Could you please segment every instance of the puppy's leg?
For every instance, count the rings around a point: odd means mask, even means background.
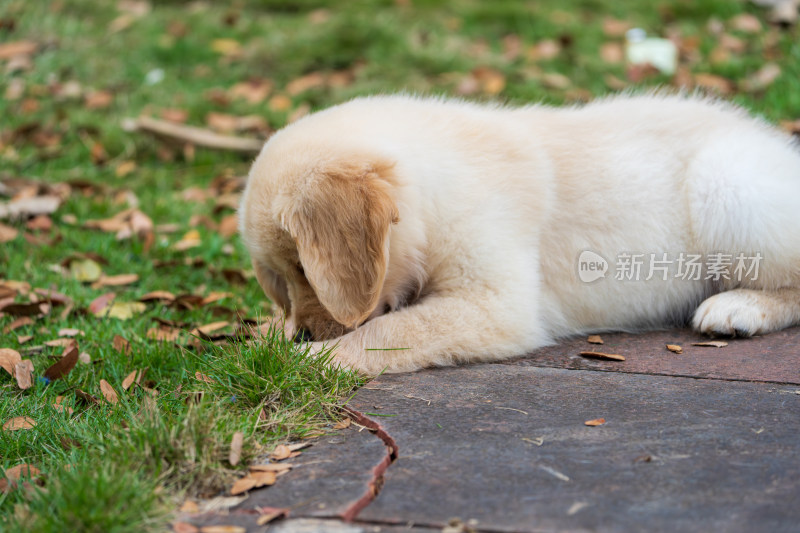
[[[709,334],[732,335],[744,337],[763,334],[785,328],[800,323],[800,289],[757,290],[737,289],[715,295],[705,300],[698,308],[693,319],[693,327],[698,331]]]
[[[541,328],[534,309],[514,309],[513,313],[492,300],[491,295],[470,293],[466,297],[433,295],[412,306],[373,319],[348,334],[326,343],[314,342],[313,350],[318,352],[325,346],[334,346],[334,362],[373,375],[383,372],[404,372],[432,366],[450,365],[454,363],[497,360],[524,353],[537,345],[547,344],[548,338]]]

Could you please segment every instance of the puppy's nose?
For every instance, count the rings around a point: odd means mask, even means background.
[[[311,333],[308,329],[304,328],[300,328],[295,335],[294,339],[295,343],[308,342],[314,341]]]

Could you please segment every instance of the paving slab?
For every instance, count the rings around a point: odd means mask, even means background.
[[[478,529],[493,531],[799,531],[800,515],[800,387],[778,384],[489,364],[380,377],[360,390],[349,405],[381,425],[399,448],[397,460],[386,470],[384,488],[373,502],[359,513],[357,520],[383,524],[414,522],[427,527],[443,527],[451,517],[477,520]],[[586,427],[585,420],[605,418],[605,425]]]
[[[559,368],[639,373],[707,378],[800,384],[800,326],[760,337],[729,339],[716,339],[729,343],[722,348],[693,346],[693,343],[713,340],[688,329],[678,329],[637,334],[616,333],[602,334],[603,345],[589,344],[585,337],[563,341],[558,344],[537,350],[523,357],[504,363],[519,366],[545,366]],[[580,351],[592,351],[618,354],[626,357],[626,361],[606,361],[579,356]],[[667,343],[682,346],[683,354],[677,354],[666,349]]]
[[[235,512],[243,512],[261,507],[288,508],[292,517],[340,518],[351,519],[370,502],[380,487],[382,473],[391,461],[390,452],[380,438],[364,427],[352,426],[316,440],[310,448],[304,449],[302,455],[290,461],[295,467],[289,473],[279,477],[276,484],[268,488],[251,491],[248,498],[232,510]]]

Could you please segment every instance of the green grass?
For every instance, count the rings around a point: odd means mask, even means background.
[[[38,423],[32,430],[0,431],[0,469],[28,462],[43,471],[42,484],[0,495],[0,529],[7,531],[148,531],[162,529],[182,498],[218,495],[237,473],[227,462],[231,437],[238,430],[246,435],[241,465],[279,442],[323,432],[339,416],[337,407],[362,383],[355,375],[327,368],[325,358],[311,359],[275,331],[257,344],[166,343],[147,338],[156,317],[183,323],[189,328],[216,321],[269,316],[273,309],[248,271],[244,285],[224,278],[223,269],[248,269],[248,258],[240,241],[189,221],[197,214],[218,222],[233,209],[215,210],[215,199],[186,201],[182,192],[191,187],[205,189],[219,176],[244,176],[251,162],[249,157],[200,149],[187,160],[179,146],[165,159],[163,142],[122,129],[122,119],[172,109],[185,110],[188,124],[204,126],[208,112],[262,116],[276,130],[301,106],[317,109],[363,94],[401,91],[453,95],[473,68],[489,67],[505,79],[502,91],[469,93],[467,99],[560,104],[610,94],[609,76],[626,79],[625,65],[601,61],[599,50],[604,43],[623,41],[602,31],[604,18],[622,19],[655,35],[673,31],[697,45],[681,62],[689,72],[722,75],[738,85],[769,60],[781,67],[781,76],[763,91],[736,91],[727,97],[774,121],[800,119],[800,40],[797,29],[765,28],[752,34],[731,28],[730,18],[743,13],[764,14],[749,2],[725,0],[566,0],[556,3],[501,0],[412,1],[253,0],[234,3],[154,1],[151,11],[113,32],[111,26],[122,14],[112,0],[0,0],[0,44],[30,38],[42,44],[29,69],[0,75],[0,96],[19,81],[25,85],[19,99],[0,98],[0,181],[17,178],[48,183],[83,181],[97,188],[85,195],[75,188],[53,217],[55,231],[45,234],[50,244],[31,245],[21,236],[0,246],[0,280],[26,281],[33,287],[56,289],[74,299],[75,309],[62,320],[59,307],[50,315],[0,337],[0,348],[25,350],[57,337],[60,328],[79,328],[86,333],[77,341],[92,363],[79,363],[66,378],[49,383],[36,378],[62,354],[58,347],[26,355],[35,363],[35,385],[24,392],[0,369],[0,423],[17,416],[29,416]],[[188,310],[154,303],[127,321],[81,313],[97,296],[113,290],[118,301],[132,301],[153,290],[206,295],[215,290],[232,294],[217,303]],[[107,218],[128,206],[115,200],[118,191],[131,191],[154,224],[178,224],[177,233],[159,233],[150,251],[138,239],[117,241],[113,235],[80,227],[85,220]],[[137,273],[140,281],[129,286],[95,289],[62,273],[57,266],[74,253],[99,253],[106,275]],[[258,103],[234,98],[225,104],[209,96],[247,80],[266,80],[273,85],[269,96]],[[714,63],[711,56],[720,39],[708,30],[711,17],[744,42],[744,51]],[[93,89],[113,92],[113,101],[106,109],[87,109],[82,98],[59,97],[57,87],[76,81],[84,93]],[[309,72],[344,75],[342,83],[326,83],[293,95],[286,92],[286,84]],[[530,48],[544,40],[560,42],[560,51],[550,59],[531,59]],[[171,248],[189,229],[198,229],[203,244],[182,253]],[[214,39],[231,39],[241,44],[241,54],[228,58],[213,49]],[[24,128],[57,136],[56,147],[38,146],[34,137],[20,134]],[[131,371],[147,369],[141,384],[123,392],[121,382]],[[114,406],[102,401],[100,379],[114,386],[120,401]],[[671,84],[670,77],[657,76],[629,86],[635,90]],[[93,143],[100,143],[110,159],[97,165],[90,156]],[[117,334],[131,342],[131,354],[120,354],[112,344]],[[82,403],[74,393],[78,388],[101,399],[98,405]],[[269,104],[273,95],[288,95],[292,104],[286,110]],[[115,170],[125,160],[137,163],[134,172],[119,178]],[[548,74],[566,75],[570,85],[554,89]],[[59,395],[74,413],[61,413],[51,406]],[[511,35],[520,44],[519,54],[507,53]],[[147,83],[154,72],[163,72],[163,81]],[[17,335],[32,335],[34,339],[20,345]],[[211,378],[209,383],[195,378],[197,371]],[[13,319],[1,317],[0,329]],[[24,232],[24,220],[12,225]]]

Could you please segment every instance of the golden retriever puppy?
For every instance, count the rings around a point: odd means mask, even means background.
[[[408,371],[438,365],[516,357],[566,336],[613,330],[634,331],[690,322],[702,333],[746,336],[774,331],[800,322],[800,152],[789,136],[725,103],[691,97],[648,95],[605,99],[585,106],[560,109],[537,105],[514,108],[405,96],[362,97],[301,119],[270,138],[252,167],[240,210],[240,229],[261,286],[285,311],[286,332],[313,343],[314,352],[333,345],[336,363],[370,374]]]

